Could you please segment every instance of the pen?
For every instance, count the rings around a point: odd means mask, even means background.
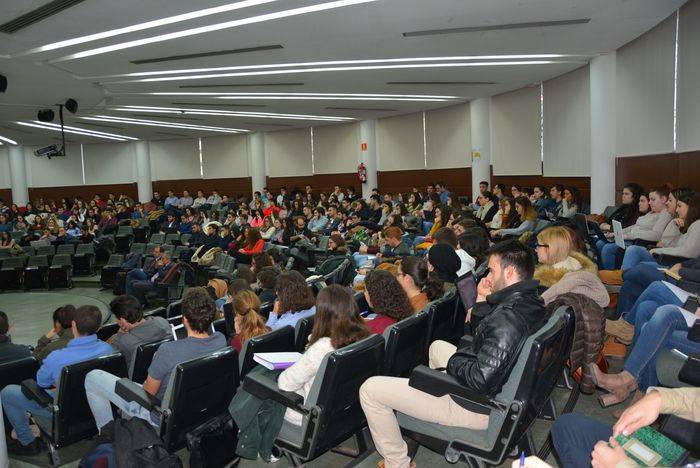
[[[526,452],[522,451],[520,457],[520,462],[519,466],[522,467],[526,466],[525,465],[525,453]]]

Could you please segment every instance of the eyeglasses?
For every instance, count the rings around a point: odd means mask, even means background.
[[[547,244],[539,244],[539,243],[535,245],[536,248],[540,248],[540,247],[544,248],[548,248],[550,246]]]

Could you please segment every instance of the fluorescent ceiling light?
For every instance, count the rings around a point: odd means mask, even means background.
[[[50,61],[52,63],[82,58],[149,44],[216,31],[283,18],[301,15],[309,13],[323,11],[342,7],[373,2],[378,0],[336,0],[338,1],[329,2],[297,8],[266,14],[184,30],[116,44],[108,46],[87,50],[61,57]]]
[[[330,100],[367,101],[399,101],[422,102],[444,102],[448,99],[430,98],[393,98],[371,97],[355,97],[333,96],[310,96],[306,97],[292,96],[223,96],[216,99],[233,100]]]
[[[143,30],[149,29],[216,14],[232,11],[248,7],[274,2],[279,0],[248,0],[200,10],[137,24],[121,28],[114,29],[98,33],[74,38],[44,45],[15,55],[19,56],[49,51],[71,46]]]
[[[442,102],[454,99],[460,99],[460,96],[424,95],[378,94],[346,93],[245,93],[225,92],[221,93],[217,92],[152,92],[145,95],[166,96],[208,96],[220,99],[249,100],[346,100],[391,101],[432,102]]]
[[[287,119],[292,120],[341,121],[354,121],[354,118],[346,117],[324,116],[315,115],[295,114],[256,112],[234,111],[214,109],[198,109],[148,106],[122,106],[109,108],[108,110],[128,112],[140,112],[161,113],[193,115],[204,115],[257,118]]]
[[[243,70],[253,70],[271,68],[284,68],[318,66],[353,65],[389,63],[436,62],[444,61],[507,60],[553,59],[577,57],[589,57],[585,56],[558,54],[520,54],[516,55],[484,55],[462,56],[424,57],[380,59],[348,60],[304,62],[236,66],[167,70],[128,73],[126,74],[80,77],[84,79],[97,80],[106,78],[148,76],[217,72]]]
[[[73,130],[103,136],[119,138],[134,141],[138,140],[138,138],[117,134],[100,131],[65,125],[64,124],[63,128],[69,130]],[[31,122],[40,125],[54,128],[61,129],[61,125],[57,124],[34,120]]]
[[[390,69],[434,68],[473,67],[496,66],[539,65],[559,63],[577,63],[572,61],[558,61],[541,60],[537,61],[510,61],[496,62],[436,63],[414,64],[387,65],[365,66],[337,67],[311,68],[305,68],[286,70],[270,70],[249,72],[225,73],[185,76],[173,76],[120,81],[111,83],[150,82],[194,80],[228,77],[294,74],[307,73],[349,71]]]
[[[17,142],[11,139],[6,137],[0,136],[0,144],[1,146],[3,141],[4,142],[13,145],[17,145]]]
[[[75,134],[116,141],[123,141],[121,142],[129,141],[124,137],[113,137],[91,133],[88,131],[81,131],[65,129],[65,133]],[[27,122],[16,121],[15,123],[19,125],[30,127],[38,128],[46,130],[56,131],[61,132],[60,126],[58,128],[51,126],[43,125]]]
[[[243,133],[248,132],[248,130],[231,128],[207,126],[166,122],[153,120],[128,118],[115,116],[101,115],[95,115],[97,116],[85,117],[81,117],[82,119],[94,121],[100,121],[127,124],[149,126],[171,128],[176,128],[190,130],[208,131],[212,132],[227,133]]]

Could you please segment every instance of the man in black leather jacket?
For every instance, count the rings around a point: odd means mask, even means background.
[[[531,250],[514,241],[496,244],[491,250],[489,258],[489,274],[478,285],[477,307],[484,318],[475,329],[471,345],[458,350],[455,346],[443,341],[433,342],[430,347],[430,365],[434,368],[443,368],[469,389],[491,396],[497,395],[508,378],[526,339],[546,322],[546,312],[543,301],[537,292],[538,281],[532,280],[535,264]],[[394,411],[422,420],[448,426],[482,429],[488,428],[489,416],[465,409],[447,396],[437,397],[408,386],[408,379],[385,377],[372,377],[363,384],[360,391],[360,399],[378,452],[384,457],[383,464],[386,468],[407,468],[412,466]]]

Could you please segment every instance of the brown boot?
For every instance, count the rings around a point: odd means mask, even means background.
[[[606,320],[605,327],[606,334],[616,337],[618,341],[626,345],[628,345],[632,343],[634,337],[635,329],[634,325],[627,322],[622,318],[615,320]]]
[[[622,285],[623,280],[622,277],[622,270],[602,270],[598,272],[601,280],[604,284],[613,285]]]
[[[626,355],[627,351],[627,347],[623,344],[617,342],[613,336],[609,336],[606,340],[603,347],[603,356],[611,358],[624,359]]]
[[[599,387],[611,393],[600,396],[599,401],[602,406],[606,407],[620,403],[626,400],[629,394],[637,390],[637,383],[634,377],[627,371],[623,371],[617,374],[607,374],[602,372],[596,364],[588,364],[594,383]]]

